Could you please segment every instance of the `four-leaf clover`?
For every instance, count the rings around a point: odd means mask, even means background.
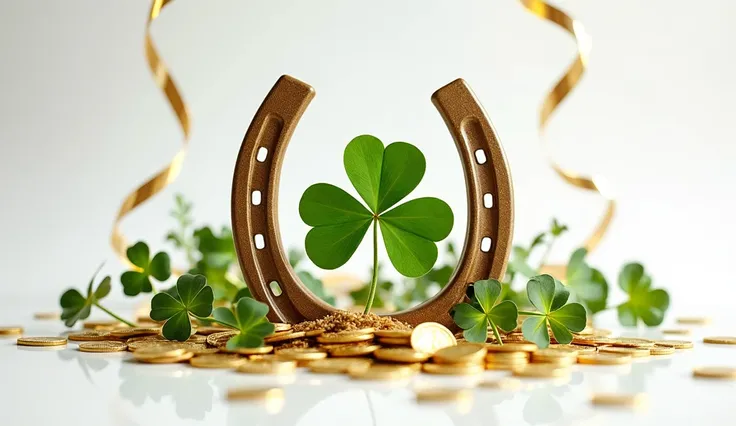
[[[486,341],[489,325],[492,329],[498,342],[502,342],[497,328],[509,332],[516,328],[518,314],[516,305],[510,301],[503,301],[497,305],[495,304],[501,294],[502,286],[497,280],[482,280],[474,283],[472,287],[474,304],[462,303],[454,306],[453,318],[456,324],[464,330],[463,335],[470,342],[482,343]]]
[[[190,315],[200,318],[206,318],[212,313],[214,297],[212,288],[208,286],[206,278],[201,275],[194,275],[184,274],[177,280],[176,289],[176,296],[163,292],[156,294],[152,299],[150,317],[155,321],[166,321],[162,329],[162,334],[167,340],[185,341],[190,338],[192,331]]]
[[[163,252],[159,252],[151,259],[148,245],[143,242],[139,242],[128,248],[126,253],[129,261],[139,269],[124,272],[120,279],[123,286],[124,293],[129,296],[135,296],[142,292],[149,293],[153,291],[153,287],[150,278],[152,277],[159,281],[166,281],[171,275],[170,259],[167,253]]]
[[[398,272],[409,277],[418,277],[428,272],[437,260],[438,251],[435,243],[447,237],[452,228],[454,219],[451,209],[444,201],[429,197],[416,199],[390,209],[414,190],[424,176],[426,163],[423,154],[413,145],[403,142],[395,142],[384,148],[383,143],[374,136],[364,135],[355,138],[346,147],[343,157],[345,170],[352,184],[366,204],[367,208],[345,191],[331,184],[319,183],[308,187],[300,201],[299,210],[302,220],[312,228],[307,235],[305,243],[307,255],[319,267],[325,269],[335,269],[346,263],[357,249],[372,223],[379,223],[388,256]],[[374,251],[378,232],[374,226]]]
[[[227,343],[227,348],[233,350],[240,348],[253,348],[262,346],[264,343],[264,338],[274,332],[275,326],[266,319],[269,309],[268,305],[257,301],[251,298],[243,297],[234,305],[232,310],[224,307],[219,307],[214,310],[213,317],[218,323],[238,329],[239,333],[230,339]]]
[[[625,326],[636,326],[640,318],[647,326],[656,326],[662,323],[665,313],[669,306],[669,295],[664,289],[651,289],[651,277],[645,274],[644,267],[638,263],[631,263],[624,266],[619,276],[619,286],[630,296],[628,301],[618,306],[618,317],[621,324]]]
[[[586,327],[586,312],[584,307],[578,303],[566,304],[570,294],[561,283],[548,275],[541,275],[532,278],[527,285],[527,292],[530,303],[540,312],[520,312],[520,314],[532,315],[522,323],[522,332],[526,339],[537,344],[541,348],[546,348],[550,342],[548,326],[557,342],[563,344],[571,343],[573,337],[571,332],[580,332]]]
[[[93,286],[95,278],[101,267],[100,266],[91,279],[88,285],[86,298],[77,289],[69,289],[63,293],[60,299],[60,305],[62,309],[61,319],[64,320],[66,326],[71,327],[78,321],[88,318],[90,314],[92,305],[97,305],[98,301],[104,298],[109,294],[111,287],[111,280],[110,276],[106,276],[99,284],[93,292]]]

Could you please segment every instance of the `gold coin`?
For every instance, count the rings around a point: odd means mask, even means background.
[[[514,369],[529,364],[527,360],[523,362],[515,363],[501,363],[489,362],[485,364],[485,370],[501,370],[510,371]]]
[[[67,339],[62,337],[22,337],[17,339],[16,343],[20,346],[61,346],[67,344]]]
[[[185,352],[181,354],[176,356],[168,356],[153,358],[135,358],[139,362],[160,364],[169,363],[177,363],[190,360],[193,356],[193,352]],[[138,352],[134,352],[135,355]]]
[[[369,355],[381,347],[377,345],[343,345],[329,349],[330,356],[335,357],[358,357],[362,356]]]
[[[325,358],[327,359],[316,360],[309,363],[308,366],[309,370],[314,373],[329,374],[340,374],[347,373],[352,369],[362,369],[369,368],[372,363],[371,360],[363,358]]]
[[[364,328],[352,330],[347,330],[338,332],[338,334],[345,335],[357,335],[374,334],[376,328],[370,327],[366,328]]]
[[[235,388],[227,391],[226,399],[230,401],[257,400],[279,400],[284,398],[284,391],[280,388]]]
[[[274,332],[281,332],[288,331],[292,329],[292,325],[291,324],[283,323],[271,323],[273,324],[275,328]]]
[[[80,343],[78,349],[82,352],[94,352],[98,353],[119,352],[125,351],[127,349],[127,345],[124,343],[116,341],[93,341],[91,342],[84,342]]]
[[[325,333],[325,330],[323,329],[317,329],[315,330],[306,331],[305,333],[305,337],[315,337],[321,335]]]
[[[225,346],[228,340],[229,340],[240,332],[231,329],[230,330],[221,332],[217,332],[207,335],[206,343],[211,346],[218,347]]]
[[[99,329],[107,329],[120,328],[124,324],[116,320],[110,320],[106,321],[83,321],[83,329],[90,329],[94,330]]]
[[[473,395],[471,390],[467,389],[438,389],[430,389],[416,390],[415,393],[417,402],[439,402],[462,401],[471,400]]]
[[[673,347],[676,349],[689,349],[695,347],[691,341],[677,340],[655,340],[655,344],[662,346],[668,346]]]
[[[282,360],[305,361],[310,361],[315,360],[322,359],[327,357],[327,353],[319,349],[313,348],[289,348],[277,351],[276,358]]]
[[[718,336],[714,337],[707,337],[703,339],[703,342],[709,344],[736,345],[736,337],[724,336]]]
[[[621,406],[636,407],[645,403],[647,398],[645,393],[624,394],[614,393],[597,393],[592,396],[591,401],[593,405],[614,406]]]
[[[578,336],[574,336],[571,343],[573,344],[587,346],[593,346],[595,347],[605,345],[611,345],[615,340],[607,337],[596,337]]]
[[[599,347],[599,353],[612,353],[617,354],[628,355],[634,358],[648,357],[652,354],[648,348],[642,348],[620,347],[601,346],[603,347]]]
[[[247,359],[236,354],[207,354],[197,356],[190,359],[190,365],[199,368],[207,368],[226,369],[235,368],[244,363],[249,361]]]
[[[228,327],[220,326],[201,326],[197,328],[196,333],[200,335],[208,336],[215,333],[228,332],[234,331],[233,329]]]
[[[117,337],[126,338],[138,336],[155,335],[160,334],[161,329],[158,327],[135,327],[131,328],[122,328],[109,331],[112,336]]]
[[[202,344],[192,344],[188,345],[187,342],[179,344],[185,349],[190,352],[195,356],[216,354],[220,352],[219,348],[212,348]]]
[[[380,348],[373,353],[374,357],[380,360],[399,363],[409,363],[424,362],[430,357],[429,354],[423,353],[410,348]]]
[[[271,353],[272,354],[254,355],[248,356],[248,359],[254,361],[258,360],[259,361],[274,361],[278,360],[275,354]]]
[[[489,362],[525,362],[529,360],[529,353],[525,352],[491,352],[486,354],[485,360]]]
[[[148,346],[139,348],[133,352],[134,358],[140,361],[144,361],[157,358],[168,358],[181,356],[188,352],[183,348],[166,345],[155,345],[153,346]]]
[[[693,370],[693,377],[716,379],[736,379],[736,368],[730,367],[726,367],[713,366],[709,367],[698,367]]]
[[[577,359],[577,355],[576,352],[568,352],[551,349],[536,350],[532,355],[532,363],[541,363],[554,365],[560,367],[568,367],[576,363]]]
[[[4,327],[0,327],[0,335],[18,335],[23,333],[23,328],[19,326],[6,326]]]
[[[409,340],[411,336],[412,332],[411,330],[377,330],[373,333],[378,337],[383,338],[404,339]]]
[[[284,342],[301,338],[304,338],[306,333],[304,332],[290,332],[286,331],[288,332],[283,332],[275,334],[268,336],[264,339],[266,343],[270,344],[278,342]]]
[[[350,368],[348,373],[351,378],[359,380],[399,380],[408,378],[416,373],[416,369],[409,366],[385,364],[374,364],[366,368]]]
[[[443,348],[456,345],[457,341],[455,337],[449,329],[438,323],[434,322],[426,322],[418,325],[412,332],[410,340],[412,348],[417,351],[432,354]]]
[[[504,377],[504,378],[492,380],[486,380],[479,383],[478,386],[482,388],[494,389],[507,390],[517,390],[521,388],[521,381],[517,379],[508,377]]]
[[[221,350],[228,353],[233,353],[243,355],[260,355],[267,354],[272,352],[274,348],[271,346],[265,345],[267,346],[263,346],[255,348],[244,348],[228,349],[225,347]]]
[[[706,325],[711,323],[711,319],[707,317],[680,317],[676,319],[676,322],[680,324],[695,325]]]
[[[651,355],[655,356],[664,355],[669,355],[675,353],[675,349],[676,348],[667,346],[655,345],[654,347],[650,348],[649,348]]]
[[[59,320],[60,318],[60,313],[58,312],[38,312],[34,313],[34,319],[39,320]]]
[[[360,342],[373,340],[374,336],[373,334],[356,334],[349,332],[339,332],[337,333],[327,333],[317,336],[317,341],[321,343],[334,344],[356,343]]]
[[[654,341],[646,339],[634,338],[615,338],[611,340],[610,346],[618,347],[633,348],[648,348],[654,346]]]
[[[193,334],[185,343],[205,344],[206,342],[206,336],[203,335]]]
[[[410,338],[400,337],[392,338],[394,337],[385,337],[383,338],[378,338],[379,343],[386,345],[401,346],[411,346],[411,342]]]
[[[599,365],[615,365],[628,364],[632,362],[632,358],[630,355],[626,355],[610,353],[596,353],[592,354],[579,354],[576,361],[580,364]]]
[[[478,374],[484,371],[484,366],[477,364],[441,364],[427,363],[422,366],[423,371],[430,374],[451,375],[473,375]]]
[[[691,334],[691,330],[687,329],[664,329],[660,331],[664,334],[683,335],[687,335]]]
[[[485,346],[488,352],[533,352],[539,348],[536,344],[528,342],[524,343],[520,342],[509,342],[502,345],[488,343]]]
[[[566,377],[570,374],[570,370],[567,368],[553,366],[545,364],[528,364],[528,365],[516,367],[511,370],[513,375],[518,377],[537,378],[557,378]]]
[[[265,374],[272,375],[291,374],[295,372],[297,365],[296,361],[290,360],[249,360],[237,366],[237,371],[241,373],[252,374]]]
[[[448,363],[452,364],[465,363],[479,363],[483,362],[487,352],[486,348],[482,344],[466,343],[443,348],[434,353],[432,358],[435,363]]]
[[[114,338],[109,331],[99,330],[87,330],[80,332],[71,333],[66,337],[71,341],[108,341],[116,339]]]

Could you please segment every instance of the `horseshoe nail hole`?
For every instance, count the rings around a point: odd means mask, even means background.
[[[278,282],[276,281],[271,281],[269,284],[270,291],[271,291],[273,295],[277,297],[281,295],[282,294],[282,290]]]
[[[258,151],[256,157],[257,161],[260,162],[265,162],[266,159],[268,154],[268,149],[264,147],[260,147]]]
[[[481,244],[480,248],[482,252],[486,252],[486,253],[490,251],[492,243],[492,241],[490,237],[485,237],[481,240]]]
[[[481,165],[486,163],[487,161],[486,155],[484,151],[485,150],[479,149],[475,151],[475,155],[477,163]]]
[[[265,248],[265,240],[263,235],[261,234],[256,234],[254,237],[254,241],[256,248],[260,250],[261,249]]]
[[[489,209],[493,207],[493,195],[490,193],[486,193],[483,197],[483,203],[485,208],[489,208]]]
[[[261,203],[261,191],[257,190],[256,190],[252,192],[251,200],[253,205],[260,205]]]

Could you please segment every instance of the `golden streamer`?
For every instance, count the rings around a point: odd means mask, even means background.
[[[190,127],[188,111],[176,86],[169,75],[166,65],[160,58],[153,43],[150,32],[151,25],[159,15],[162,9],[174,0],[153,0],[145,31],[145,51],[149,67],[154,77],[156,85],[163,91],[169,103],[176,114],[184,135],[183,145],[174,156],[168,165],[125,197],[115,218],[111,235],[111,244],[114,251],[124,262],[128,263],[126,252],[128,244],[120,228],[120,223],[122,219],[147,200],[158,193],[175,180],[179,173],[186,155],[190,133]]]
[[[586,69],[587,60],[590,49],[590,39],[580,22],[575,20],[559,9],[540,0],[520,0],[523,6],[536,16],[554,23],[568,32],[575,38],[577,49],[577,55],[575,59],[545,98],[540,111],[539,120],[539,128],[540,138],[545,141],[544,133],[548,122],[553,113],[562,102],[575,87]],[[546,144],[546,155],[550,165],[559,177],[572,186],[597,193],[607,201],[606,211],[592,233],[582,246],[590,252],[596,248],[607,231],[614,214],[616,206],[615,200],[609,192],[605,191],[604,179],[599,176],[587,177],[563,168],[553,159]],[[547,272],[558,273],[565,270],[564,265],[544,265],[543,269]]]

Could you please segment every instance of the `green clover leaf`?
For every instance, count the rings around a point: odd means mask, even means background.
[[[527,293],[529,300],[534,307],[538,309],[539,313],[519,312],[523,314],[532,315],[523,322],[522,327],[523,334],[526,339],[536,344],[541,348],[545,348],[550,344],[549,326],[554,337],[558,343],[567,344],[571,342],[573,337],[571,332],[580,332],[586,327],[586,310],[580,303],[567,303],[570,294],[563,284],[548,275],[533,277],[527,284]]]
[[[302,220],[312,228],[306,236],[305,245],[307,254],[314,264],[323,269],[335,269],[345,264],[357,249],[372,223],[377,222],[380,226],[386,250],[393,265],[400,274],[410,277],[418,277],[428,272],[437,260],[438,251],[435,243],[447,237],[452,228],[454,219],[451,209],[444,201],[428,197],[413,200],[388,210],[405,197],[420,183],[425,171],[425,160],[423,154],[413,145],[402,142],[396,142],[384,147],[380,140],[370,135],[355,137],[347,146],[344,153],[344,168],[351,182],[358,193],[368,206],[367,208],[345,191],[333,185],[321,183],[310,186],[300,200],[299,210]],[[374,241],[378,238],[374,228]]]
[[[124,294],[131,296],[135,296],[142,292],[149,293],[153,291],[153,286],[151,282],[151,277],[160,282],[166,281],[171,275],[170,259],[167,253],[163,252],[159,252],[151,259],[148,245],[143,242],[139,242],[128,248],[126,253],[129,261],[138,269],[124,272],[120,279],[123,286]]]
[[[94,281],[102,266],[101,264],[92,277],[88,285],[86,298],[77,289],[70,289],[64,292],[60,299],[60,305],[62,309],[61,318],[67,327],[72,327],[77,321],[85,319],[89,317],[92,307],[109,294],[111,287],[111,279],[108,275],[98,284],[97,288],[93,290]]]
[[[587,309],[589,313],[594,314],[606,308],[608,293],[608,284],[602,273],[598,270],[589,266],[584,259],[587,254],[586,248],[581,248],[573,252],[567,265],[566,282],[566,287],[571,291],[573,299],[579,302]]]
[[[326,290],[322,281],[307,271],[298,271],[297,274],[303,284],[316,296],[325,302],[334,306],[336,302],[335,298],[329,294]]]
[[[269,310],[269,306],[250,298],[243,297],[234,305],[232,310],[224,307],[219,307],[214,310],[213,317],[219,323],[237,329],[240,333],[232,338],[227,343],[227,348],[233,350],[240,348],[253,348],[262,346],[264,343],[264,338],[274,332],[275,328],[266,318]]]
[[[636,326],[640,319],[647,326],[656,326],[662,323],[665,314],[669,306],[669,295],[664,289],[651,289],[651,277],[646,274],[643,266],[638,263],[629,263],[624,266],[619,276],[619,286],[629,295],[629,300],[618,306],[618,317],[621,324],[625,326]]]
[[[176,296],[163,292],[157,294],[152,298],[150,316],[155,321],[166,321],[162,329],[162,334],[167,340],[185,341],[190,338],[192,329],[190,315],[201,318],[207,318],[212,312],[212,307],[214,300],[212,288],[207,285],[205,276],[185,274],[177,280],[176,289]]]
[[[501,284],[496,280],[490,280],[476,281],[472,286],[474,304],[462,303],[455,306],[453,312],[453,318],[456,324],[464,330],[463,335],[470,342],[482,343],[486,342],[489,325],[493,330],[498,342],[501,343],[501,339],[498,333],[498,329],[509,332],[516,328],[518,314],[516,305],[510,301],[504,301],[496,305],[502,290]]]

